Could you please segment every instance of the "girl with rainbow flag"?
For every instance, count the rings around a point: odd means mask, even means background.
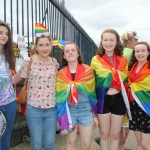
[[[128,64],[127,60],[123,55],[123,48],[121,43],[119,34],[114,30],[112,29],[107,29],[102,33],[101,37],[101,41],[100,45],[98,49],[97,55],[93,57],[91,63],[91,67],[94,69],[96,81],[96,91],[98,103],[97,102],[98,112],[98,116],[100,127],[100,137],[101,135],[100,142],[100,149],[103,150],[108,150],[108,139],[110,135],[110,148],[111,150],[115,150],[119,149],[119,138],[123,119],[126,109],[127,109],[129,117],[131,117],[128,99],[125,90],[124,85],[123,85],[127,78],[128,68]]]
[[[64,47],[62,54],[62,65],[65,67],[57,73],[56,84],[56,100],[57,106],[58,120],[61,132],[62,135],[66,135],[67,147],[67,149],[71,150],[75,150],[76,148],[76,143],[78,131],[76,127],[73,132],[69,133],[67,129],[73,128],[73,126],[79,127],[80,139],[82,150],[90,150],[93,126],[93,123],[96,128],[98,125],[98,121],[96,116],[97,110],[97,103],[95,89],[95,79],[93,70],[88,65],[82,64],[83,60],[82,59],[81,53],[78,47],[75,43],[69,42]]]
[[[53,150],[55,149],[55,138],[57,119],[56,101],[54,100],[56,99],[55,94],[56,96],[55,84],[56,74],[58,70],[59,64],[58,64],[56,59],[49,56],[52,50],[51,40],[50,33],[46,32],[43,33],[37,33],[36,36],[36,42],[35,40],[36,50],[38,54],[38,55],[33,57],[33,61],[31,65],[31,68],[29,72],[27,88],[27,97],[26,114],[26,118],[29,129],[31,140],[31,149],[34,150],[42,150],[42,146],[46,149]],[[26,78],[27,70],[31,58],[26,58],[23,62],[21,67],[19,71],[13,78],[13,82],[14,84],[19,82],[20,81],[24,78]]]
[[[137,43],[136,43],[132,53],[129,65],[129,69],[128,86],[128,95],[130,103],[130,107],[132,116],[132,120],[129,121],[129,129],[135,131],[135,133],[137,141],[137,150],[150,150],[150,84],[150,48],[147,42],[139,42]]]

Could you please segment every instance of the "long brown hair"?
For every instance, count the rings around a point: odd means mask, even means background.
[[[71,44],[75,45],[75,46],[77,50],[79,55],[78,59],[78,63],[81,64],[83,63],[83,58],[79,48],[74,42],[69,42],[64,46],[62,54],[62,66],[67,66],[68,65],[68,61],[65,59],[64,59],[63,55],[64,57],[64,50],[66,45]]]
[[[121,42],[119,34],[117,33],[118,32],[113,29],[107,29],[105,30],[104,30],[101,36],[101,41],[97,51],[97,55],[101,56],[102,58],[103,54],[104,56],[105,50],[102,45],[103,35],[105,33],[112,33],[116,36],[117,44],[114,51],[115,51],[116,55],[121,56],[123,55],[123,46]]]
[[[135,46],[140,44],[144,44],[147,48],[148,52],[150,53],[150,47],[148,43],[146,42],[142,42],[144,41],[140,42],[137,42],[135,45],[130,59],[128,69],[130,71],[135,63],[138,61],[135,56]],[[147,58],[147,59],[149,62],[148,68],[150,69],[150,54],[149,54]]]
[[[0,26],[3,26],[7,28],[8,32],[8,40],[6,44],[5,44],[3,48],[6,59],[5,61],[8,62],[10,69],[13,70],[15,69],[15,58],[13,49],[13,45],[12,36],[9,26],[7,24],[0,20]]]

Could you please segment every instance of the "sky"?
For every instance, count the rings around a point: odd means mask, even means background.
[[[114,29],[119,33],[120,37],[125,31],[134,30],[137,32],[137,36],[140,38],[139,41],[145,41],[149,43],[150,45],[150,0],[64,0],[65,2],[65,6],[67,9],[82,27],[98,46],[99,46],[100,41],[101,39],[101,35],[104,30],[110,28]]]

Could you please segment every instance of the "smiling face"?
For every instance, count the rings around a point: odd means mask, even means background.
[[[135,58],[139,61],[137,62],[143,62],[143,63],[147,61],[147,56],[148,58],[149,52],[147,46],[144,44],[138,44],[136,45],[135,46],[134,50],[135,54]]]
[[[36,47],[36,49],[39,55],[43,57],[49,57],[49,55],[51,52],[52,46],[50,40],[46,37],[41,37],[40,39],[39,37]]]
[[[112,56],[114,52],[115,48],[117,44],[117,42],[116,35],[112,33],[106,32],[102,35],[102,45],[105,50],[105,53],[106,51],[107,55]]]
[[[67,44],[66,46],[65,44],[63,58],[69,63],[76,62],[77,64],[78,60],[79,54],[77,49],[75,45],[73,44]]]
[[[8,29],[4,26],[0,26],[0,46],[3,46],[7,43],[9,34],[8,31]]]

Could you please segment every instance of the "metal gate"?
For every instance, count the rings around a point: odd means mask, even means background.
[[[82,53],[84,59],[84,63],[89,64],[90,64],[91,58],[96,52],[97,46],[84,30],[73,17],[67,10],[63,4],[58,0],[1,0],[1,7],[0,5],[1,10],[0,11],[1,15],[0,19],[1,19],[10,24],[11,29],[13,33],[14,41],[16,41],[17,37],[17,33],[26,37],[26,41],[27,43],[32,42],[35,40],[34,29],[35,22],[39,23],[43,23],[45,26],[49,31],[50,32],[53,39],[72,41],[76,43],[79,47]],[[55,56],[59,62],[60,60],[60,51],[53,51],[54,58]]]

